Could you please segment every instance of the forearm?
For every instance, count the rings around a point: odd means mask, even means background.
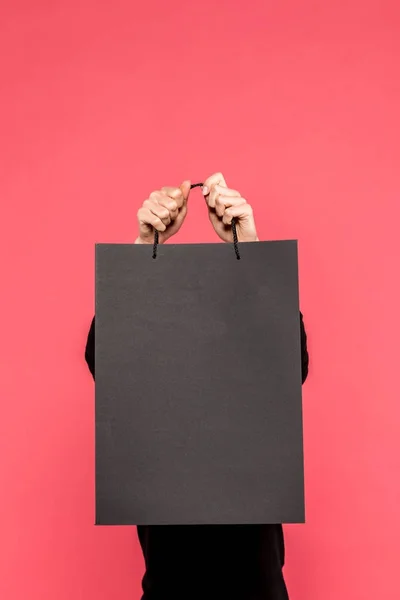
[[[89,370],[95,380],[95,318],[94,316],[89,330],[85,350],[85,359],[88,366]]]
[[[300,327],[301,349],[301,359],[302,381],[303,385],[308,376],[309,368],[309,356],[307,342],[307,336],[306,332],[302,313],[300,313]]]

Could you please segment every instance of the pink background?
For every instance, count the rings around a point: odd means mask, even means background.
[[[254,207],[261,239],[299,238],[302,306],[308,328],[312,367],[304,393],[308,525],[287,527],[287,578],[292,600],[399,600],[400,592],[398,571],[400,528],[399,371],[399,270],[400,8],[395,0],[317,2],[220,0],[195,3],[173,0],[167,2],[8,0],[0,8],[1,104],[1,152],[0,161],[1,233],[0,460],[0,597],[5,600],[138,599],[143,565],[133,528],[94,527],[94,386],[83,360],[84,344],[94,305],[94,242],[129,242],[136,236],[136,210],[151,191],[165,185],[179,185],[183,179],[201,180],[218,170]],[[190,213],[179,241],[215,241],[198,189],[192,193]]]

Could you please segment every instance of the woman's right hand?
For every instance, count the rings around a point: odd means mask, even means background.
[[[191,181],[184,181],[180,187],[163,187],[161,190],[152,192],[149,197],[143,203],[137,214],[139,225],[139,235],[135,243],[138,244],[152,244],[154,241],[154,230],[159,231],[159,243],[161,244],[178,232],[183,223],[187,213],[187,204],[190,191]]]

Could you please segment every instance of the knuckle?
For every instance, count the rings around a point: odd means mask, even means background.
[[[162,221],[161,219],[157,217],[154,221],[154,224],[157,229],[161,231],[165,231],[166,227],[166,226]]]
[[[137,213],[137,218],[140,220],[146,220],[149,214],[149,211],[144,207],[140,207]]]
[[[163,196],[169,199],[175,199],[179,197],[180,191],[178,188],[168,188],[164,191],[163,192]]]
[[[172,199],[168,201],[168,209],[173,212],[177,210],[178,209],[178,205],[176,201]]]

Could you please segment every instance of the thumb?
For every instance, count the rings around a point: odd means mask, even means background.
[[[183,194],[185,202],[187,202],[190,192],[191,181],[189,180],[185,180],[180,186],[180,188]]]

